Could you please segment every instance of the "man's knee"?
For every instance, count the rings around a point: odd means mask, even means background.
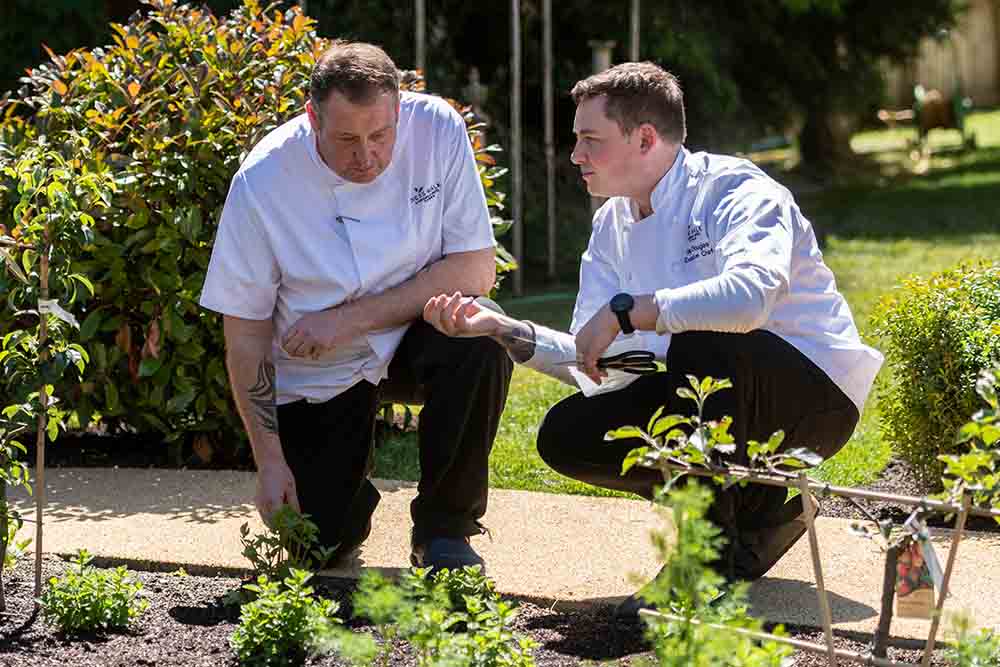
[[[564,401],[552,406],[546,414],[539,428],[536,444],[537,453],[547,465],[558,472],[565,473],[570,464],[570,460],[567,454],[567,449],[572,443],[573,432],[571,415]]]

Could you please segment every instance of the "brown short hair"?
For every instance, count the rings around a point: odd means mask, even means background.
[[[336,39],[319,58],[312,72],[310,82],[310,97],[314,105],[318,107],[335,91],[340,93],[353,103],[366,103],[381,92],[399,92],[400,74],[395,64],[385,51],[372,44]]]
[[[678,78],[652,62],[631,62],[621,64],[577,82],[570,92],[575,104],[594,97],[606,96],[607,100],[605,112],[608,118],[616,122],[624,134],[628,135],[643,123],[650,123],[662,137],[676,143],[683,143],[686,137],[686,125],[682,91]]]

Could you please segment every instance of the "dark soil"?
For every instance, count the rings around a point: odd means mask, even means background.
[[[870,484],[859,487],[868,490],[903,495],[922,497],[936,493],[940,490],[921,483],[911,468],[904,460],[892,459],[877,479]],[[887,519],[898,525],[903,524],[913,511],[915,507],[884,501],[858,500],[874,518],[880,521]],[[820,499],[821,515],[825,516],[863,520],[868,517],[846,498],[829,496]],[[1000,524],[990,518],[969,516],[966,523],[966,529],[975,531],[1000,532]],[[947,519],[944,514],[935,513],[928,516],[928,526],[952,528],[954,524],[954,517]]]
[[[67,667],[81,665],[100,667],[132,667],[138,665],[236,667],[237,663],[227,641],[238,624],[238,609],[223,605],[222,598],[240,587],[240,580],[223,576],[214,577],[137,571],[133,575],[142,582],[151,606],[130,631],[99,636],[64,637],[41,618],[19,633],[18,629],[30,615],[33,603],[33,563],[24,560],[10,576],[7,585],[8,614],[0,619],[0,667]],[[540,644],[534,656],[539,667],[580,667],[597,663],[623,666],[653,665],[639,623],[614,623],[611,607],[597,606],[585,611],[559,611],[522,602],[516,630],[529,635]],[[342,613],[349,609],[351,582],[327,580],[316,585],[323,595],[342,602]],[[404,643],[396,645],[390,664],[396,667],[416,665],[415,660]],[[45,557],[43,579],[62,573],[68,564],[54,557]],[[919,651],[891,648],[889,658],[903,662],[919,662]],[[798,654],[796,666],[827,665],[825,656]],[[867,649],[862,643],[837,636],[836,647],[861,652]],[[822,633],[807,629],[792,632],[793,636],[822,643]],[[333,657],[311,659],[307,665],[342,665]],[[348,626],[357,631],[373,631],[359,621],[349,621]],[[946,664],[939,657],[933,664],[940,667]]]

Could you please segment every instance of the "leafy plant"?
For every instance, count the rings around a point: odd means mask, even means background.
[[[18,460],[17,455],[26,453],[25,446],[14,439],[25,430],[25,425],[17,425],[0,418],[0,612],[6,611],[5,589],[3,575],[6,570],[12,569],[30,543],[30,539],[17,540],[16,536],[23,524],[23,520],[19,512],[13,509],[8,502],[8,487],[22,486],[30,493],[32,492],[28,468],[25,462]]]
[[[530,652],[535,645],[533,641],[512,631],[517,609],[497,595],[491,582],[475,567],[452,571],[444,570],[431,574],[429,569],[415,569],[403,575],[398,584],[393,584],[380,575],[370,572],[363,575],[354,599],[355,615],[367,618],[377,625],[383,638],[383,650],[371,658],[375,664],[387,664],[392,642],[397,639],[407,640],[414,648],[419,666],[530,667],[535,664]]]
[[[272,515],[271,524],[265,533],[249,538],[249,525],[244,523],[240,529],[244,555],[251,563],[256,572],[272,581],[284,581],[290,576],[292,569],[315,570],[325,567],[336,548],[318,546],[319,529],[309,518],[309,514],[300,514],[288,505],[283,505]]]
[[[266,575],[259,575],[256,584],[249,584],[245,587],[254,594],[255,599],[241,607],[240,622],[230,640],[230,644],[241,664],[264,667],[299,663],[308,655],[321,652],[324,646],[329,646],[335,626],[341,622],[335,615],[340,607],[336,601],[314,597],[314,589],[307,584],[312,575],[306,571],[292,568],[286,578],[280,582],[269,579]]]
[[[988,406],[973,413],[971,420],[958,431],[957,442],[967,445],[968,450],[960,454],[940,455],[939,459],[946,465],[942,484],[945,490],[943,496],[954,503],[961,504],[963,493],[971,492],[973,505],[1000,507],[1000,403],[997,389],[1000,378],[1000,365],[990,370],[983,371],[976,383],[976,391]]]
[[[42,612],[47,621],[53,623],[63,632],[72,634],[86,632],[95,632],[125,628],[148,608],[149,603],[141,595],[142,584],[131,580],[126,566],[105,570],[90,566],[93,557],[85,550],[80,549],[74,562],[62,577],[52,577],[39,600]]]
[[[723,457],[735,454],[737,447],[729,430],[733,419],[726,415],[720,420],[705,420],[703,415],[704,403],[711,394],[733,387],[731,380],[708,377],[700,379],[688,374],[689,387],[677,388],[677,396],[696,402],[697,414],[689,417],[674,414],[663,416],[664,407],[659,408],[650,419],[645,430],[635,426],[627,426],[607,432],[605,439],[641,438],[648,445],[631,450],[623,461],[622,475],[636,465],[661,469],[669,488],[683,473],[677,474],[660,463],[716,469],[723,473]],[[795,448],[785,451],[778,451],[784,440],[784,431],[776,431],[764,444],[752,440],[747,443],[747,453],[751,467],[761,468],[773,474],[787,474],[787,469],[818,465],[823,459],[805,448]]]
[[[979,406],[975,388],[977,376],[1000,359],[1000,264],[963,265],[925,278],[915,277],[905,280],[900,288],[881,301],[873,317],[873,323],[893,370],[891,383],[880,399],[881,428],[884,439],[926,479],[936,481],[943,470],[941,455],[961,454],[967,446],[963,440],[955,441],[953,435]]]
[[[984,629],[977,632],[972,628],[972,619],[964,615],[957,615],[953,620],[953,631],[955,635],[955,642],[947,649],[946,656],[948,663],[954,667],[994,667],[1000,664],[1000,635],[996,630]]]
[[[759,642],[707,625],[711,624],[760,632],[764,624],[748,614],[747,592],[748,584],[742,582],[724,590],[724,579],[709,565],[717,559],[724,541],[718,528],[705,518],[705,512],[714,497],[710,490],[698,484],[689,484],[684,487],[660,492],[656,501],[668,507],[674,529],[673,538],[665,533],[653,534],[654,543],[667,564],[660,573],[640,594],[660,611],[673,615],[673,620],[655,615],[645,615],[648,636],[660,665],[682,667],[780,667],[790,664],[791,648],[775,642]],[[772,632],[783,636],[783,629],[779,626]]]

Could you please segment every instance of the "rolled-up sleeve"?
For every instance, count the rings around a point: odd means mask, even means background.
[[[655,295],[658,308],[657,332],[661,334],[697,330],[744,333],[759,328],[767,321],[779,298],[788,292],[793,244],[793,218],[790,195],[782,188],[750,178],[726,192],[705,218],[712,238],[718,239],[715,245],[717,275],[679,287],[660,289]]]
[[[202,307],[235,317],[256,320],[270,319],[273,315],[280,278],[280,271],[272,246],[261,228],[258,211],[243,173],[238,173],[234,178],[223,209],[214,244],[211,258],[200,300]]]

